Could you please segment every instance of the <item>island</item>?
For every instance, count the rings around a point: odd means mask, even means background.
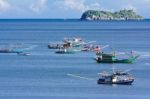
[[[141,20],[144,18],[140,15],[139,15],[131,9],[131,10],[130,10],[125,9],[121,10],[117,12],[104,11],[90,10],[84,12],[81,17],[81,20]]]

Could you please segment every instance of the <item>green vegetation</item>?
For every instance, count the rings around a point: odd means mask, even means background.
[[[124,9],[125,10],[121,10],[117,12],[113,12],[115,13],[108,11],[103,11],[89,10],[83,13],[81,19],[82,20],[142,20],[143,18],[143,17],[137,14],[132,10],[128,10]]]

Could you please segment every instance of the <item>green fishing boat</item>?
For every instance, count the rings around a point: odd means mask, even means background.
[[[117,59],[115,54],[106,54],[102,52],[98,52],[97,54],[96,52],[97,58],[94,59],[98,62],[96,63],[132,63],[140,56],[138,55],[130,55],[129,58],[125,59]]]

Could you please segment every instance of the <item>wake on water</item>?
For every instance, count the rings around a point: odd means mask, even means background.
[[[145,63],[145,65],[150,66],[150,63]]]
[[[81,79],[88,80],[94,80],[94,79],[81,76],[73,74],[68,73],[67,76],[68,76]]]
[[[137,51],[133,51],[133,54],[136,54],[140,56],[139,58],[150,58],[150,52]],[[123,55],[127,55],[128,54],[129,56],[129,53],[123,52],[116,52],[116,55],[121,55],[119,56]]]
[[[138,58],[150,58],[150,52],[145,52],[139,51],[135,51],[133,52],[137,54],[141,56]]]

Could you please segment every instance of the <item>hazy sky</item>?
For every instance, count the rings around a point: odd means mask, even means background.
[[[80,18],[81,14],[85,11],[91,9],[98,10],[117,11],[124,8],[129,9],[133,9],[138,13],[142,15],[146,18],[150,18],[150,0],[0,0],[0,18]]]

